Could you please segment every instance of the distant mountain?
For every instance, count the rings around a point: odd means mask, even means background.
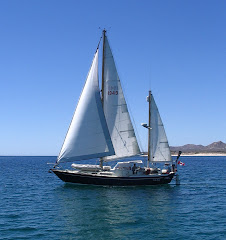
[[[206,146],[201,145],[187,144],[183,146],[178,146],[174,147],[172,145],[170,148],[172,153],[177,153],[178,151],[182,151],[184,153],[196,153],[194,154],[201,153],[226,153],[226,144],[221,141],[217,141],[219,142],[213,142],[213,143]]]

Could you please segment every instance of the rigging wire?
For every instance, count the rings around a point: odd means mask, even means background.
[[[124,95],[125,101],[126,102],[129,114],[130,117],[132,121],[132,124],[134,128],[136,139],[137,137],[138,144],[140,147],[141,152],[144,152],[144,149],[142,143],[140,139],[140,136],[138,132],[137,127],[135,123],[135,121],[133,113],[131,109],[128,101],[126,100],[128,99],[126,93],[124,86],[123,81],[120,81],[122,90]]]
[[[98,43],[96,51],[96,53],[99,48],[100,43],[102,38],[102,35]]]

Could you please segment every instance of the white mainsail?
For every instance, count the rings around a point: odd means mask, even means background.
[[[59,156],[57,162],[62,161],[60,162],[89,159],[108,156],[109,155],[114,155],[114,150],[104,114],[100,96],[99,84],[98,79],[98,49],[95,54],[94,59],[81,95],[75,112]]]
[[[117,158],[127,157],[136,155],[141,153],[140,151],[132,123],[130,118],[125,99],[123,93],[119,77],[116,68],[113,56],[106,36],[105,35],[104,54],[104,77],[104,85],[103,102],[104,112],[108,127],[115,152],[115,156],[104,157],[104,160],[111,160]]]
[[[151,157],[150,161],[153,162],[167,162],[172,161],[170,150],[166,134],[158,109],[154,99],[152,95],[151,96],[151,124],[150,141],[150,148],[151,154],[150,152]]]

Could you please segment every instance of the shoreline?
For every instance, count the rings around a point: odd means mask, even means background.
[[[211,156],[213,157],[224,156],[226,157],[226,153],[183,153],[182,152],[181,157],[185,156],[186,157],[191,157],[202,156],[206,157]],[[176,157],[179,155],[177,154],[171,154],[171,156]],[[145,154],[141,156],[147,157],[149,155]]]
[[[220,156],[226,156],[226,153],[185,153],[183,154],[182,152],[181,156],[190,156],[188,157],[192,156],[190,157],[197,156],[207,156],[205,157],[210,156],[217,156],[215,157]],[[173,154],[170,156],[176,156],[179,154]]]

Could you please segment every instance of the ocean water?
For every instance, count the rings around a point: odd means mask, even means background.
[[[185,162],[185,166],[179,168],[181,185],[177,186],[173,183],[168,185],[143,187],[112,187],[90,186],[81,186],[64,183],[53,174],[48,173],[49,166],[46,162],[54,162],[57,157],[0,157],[0,239],[100,239],[166,239],[171,240],[192,239],[213,239],[220,240],[226,239],[226,157],[181,157],[181,161]]]

